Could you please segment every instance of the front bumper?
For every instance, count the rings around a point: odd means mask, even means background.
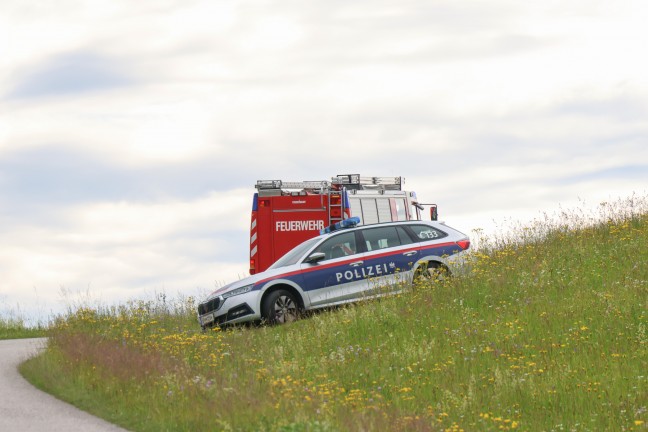
[[[245,294],[224,299],[220,296],[208,300],[198,305],[198,320],[202,328],[211,327],[257,320],[261,318],[261,314],[257,307],[259,291],[253,291]]]

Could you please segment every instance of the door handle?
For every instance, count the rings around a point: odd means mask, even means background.
[[[416,252],[418,251],[411,251],[403,253],[404,256],[412,256],[418,253]]]
[[[358,261],[348,264],[352,267],[357,267],[363,265],[363,261]]]

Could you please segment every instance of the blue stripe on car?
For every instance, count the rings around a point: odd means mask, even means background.
[[[321,264],[305,269],[298,269],[261,280],[254,284],[254,290],[259,290],[269,281],[280,279],[288,280],[301,286],[302,274],[316,272],[315,282],[301,288],[305,291],[308,291],[360,279],[385,276],[395,272],[396,268],[390,266],[391,257],[397,256],[409,251],[418,251],[422,255],[449,256],[458,253],[462,249],[454,242],[424,246],[417,245],[412,248],[366,256],[365,259],[371,260],[373,264],[350,269],[349,264],[362,258],[358,255],[350,256],[346,260],[328,264]],[[353,279],[343,278],[339,281],[335,274],[349,271],[353,272]],[[374,268],[373,274],[369,275],[371,271],[367,268]],[[379,275],[378,269],[383,269]],[[311,279],[315,275],[310,275]],[[357,270],[357,278],[355,272]]]

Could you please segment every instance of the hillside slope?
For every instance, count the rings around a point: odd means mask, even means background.
[[[446,282],[416,286],[402,295],[320,313],[286,326],[235,329],[201,334],[195,320],[193,299],[168,300],[164,296],[107,309],[81,308],[60,319],[52,331],[50,347],[44,355],[25,364],[22,371],[37,385],[131,430],[275,430],[279,431],[396,430],[646,430],[648,419],[648,334],[648,214],[645,206],[626,205],[605,208],[598,223],[577,212],[562,215],[559,222],[544,220],[520,229],[506,238],[482,242],[466,275]]]

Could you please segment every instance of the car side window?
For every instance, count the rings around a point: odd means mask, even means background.
[[[356,254],[357,250],[355,236],[354,232],[347,233],[336,235],[325,241],[311,253],[323,252],[326,256],[325,260],[333,259]]]
[[[374,228],[363,230],[363,234],[365,241],[367,251],[373,251],[390,247],[399,246],[405,243],[400,239],[406,237],[404,232],[400,237],[395,226]]]
[[[438,239],[448,236],[448,234],[440,230],[435,228],[428,225],[407,225],[414,233],[416,238],[420,241],[426,241]]]
[[[404,245],[414,243],[414,241],[411,236],[403,227],[399,226],[397,227],[396,228],[402,245]]]

